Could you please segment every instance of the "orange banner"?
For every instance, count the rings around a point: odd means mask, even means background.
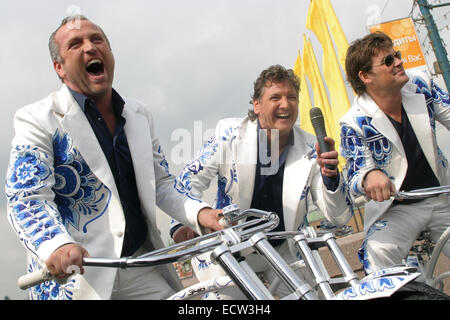
[[[393,41],[395,50],[401,50],[404,68],[407,69],[422,67],[426,68],[426,63],[425,58],[412,20],[410,17],[386,22],[376,25],[370,26],[370,32],[381,31],[387,34]]]

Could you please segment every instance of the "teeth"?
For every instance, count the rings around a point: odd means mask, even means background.
[[[278,114],[277,117],[280,118],[288,118],[289,116],[289,114]]]
[[[102,61],[98,59],[94,59],[92,60],[91,60],[88,62],[87,67],[89,67],[93,64],[98,63],[100,63],[101,65]]]

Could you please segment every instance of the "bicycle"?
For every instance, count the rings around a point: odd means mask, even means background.
[[[450,236],[450,228],[449,226],[436,243],[432,240],[430,232],[426,230],[421,233],[417,240],[419,242],[412,247],[410,253],[406,259],[405,263],[411,266],[417,267],[421,274],[418,280],[422,281],[428,285],[441,291],[444,291],[444,280],[450,277],[450,270],[437,275],[435,275],[436,266],[444,246],[449,240]]]
[[[252,249],[265,258],[281,280],[289,288],[291,293],[279,299],[286,300],[342,300],[384,298],[392,296],[420,276],[416,269],[404,265],[387,269],[360,280],[349,265],[336,242],[335,236],[328,232],[316,232],[311,226],[296,232],[270,232],[279,224],[279,217],[274,213],[251,209],[240,212],[236,209],[224,213],[224,219],[228,225],[252,216],[257,218],[218,231],[133,258],[125,257],[116,259],[100,258],[84,258],[83,263],[86,266],[129,268],[177,262],[212,250],[212,259],[226,271],[227,276],[209,280],[187,287],[167,299],[183,299],[193,298],[208,292],[232,286],[239,288],[249,300],[272,300],[276,299],[240,253],[244,250]],[[293,239],[303,258],[299,264],[304,265],[314,277],[315,285],[311,286],[297,276],[291,267],[270,244],[268,239]],[[331,280],[318,253],[318,249],[324,246],[328,247],[344,275]],[[19,286],[24,289],[49,279],[49,271],[40,271],[19,278]],[[447,298],[443,295],[438,298]]]

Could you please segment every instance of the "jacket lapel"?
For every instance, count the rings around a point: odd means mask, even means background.
[[[233,159],[236,159],[236,169],[239,183],[234,185],[238,188],[239,200],[239,206],[242,208],[250,208],[252,200],[254,185],[256,167],[257,153],[257,126],[255,122],[251,122],[245,119],[239,129],[240,131],[236,142],[233,149]]]
[[[368,116],[372,117],[372,124],[377,131],[378,131],[390,141],[403,157],[405,157],[404,149],[402,143],[398,134],[394,127],[386,115],[376,104],[369,95],[365,94],[357,99],[361,99],[358,105]]]
[[[286,161],[283,182],[283,204],[284,218],[286,230],[292,230],[296,224],[295,219],[296,217],[301,195],[305,187],[308,182],[308,178],[310,174],[311,168],[313,162],[308,158],[309,152],[309,146],[303,141],[306,141],[299,131],[294,128],[294,144],[289,151]]]
[[[419,143],[436,177],[439,177],[437,170],[435,152],[436,148],[429,117],[424,96],[421,94],[410,94],[406,92],[402,92],[402,97],[404,108],[408,116],[408,118],[415,133]]]
[[[145,207],[147,212],[151,212],[151,217],[153,225],[156,225],[155,214],[155,196],[156,185],[153,166],[153,152],[151,131],[146,117],[139,113],[138,109],[127,101],[123,110],[123,115],[126,120],[125,131],[132,159],[136,178],[137,187],[140,194],[141,204]]]

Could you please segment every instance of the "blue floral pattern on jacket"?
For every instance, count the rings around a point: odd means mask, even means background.
[[[62,134],[57,129],[52,139],[53,157],[53,164],[50,156],[37,147],[33,146],[16,146],[12,152],[6,180],[6,192],[11,209],[9,218],[19,238],[27,249],[35,255],[43,243],[61,234],[76,232],[87,233],[89,224],[103,216],[109,204],[111,192],[93,173],[79,152],[73,146],[73,141],[66,133]],[[72,280],[63,286],[56,282],[49,281],[30,289],[30,296],[35,299],[71,299],[73,294],[69,289],[74,286]],[[51,188],[54,198],[42,196],[35,197],[43,193],[45,188]],[[34,260],[29,267],[30,272],[41,268]],[[52,194],[47,191],[48,195]]]
[[[60,283],[60,282],[54,280],[50,281],[46,281],[33,287],[29,289],[29,296],[30,300],[73,300],[73,289],[75,285],[75,280],[70,278]],[[41,269],[40,265],[33,259],[31,264],[28,267],[28,272],[32,272]]]
[[[348,179],[350,183],[350,187],[353,192],[358,193],[357,183],[357,179],[354,179],[361,169],[367,166],[365,155],[366,150],[370,150],[372,158],[378,168],[382,169],[388,166],[392,158],[392,144],[371,124],[372,119],[371,117],[360,115],[362,116],[355,116],[355,121],[361,130],[363,135],[357,133],[354,129],[346,125],[342,125],[341,130],[341,155],[347,159]]]
[[[57,235],[63,233],[63,227],[55,209],[46,201],[32,199],[33,196],[38,194],[39,190],[48,186],[52,171],[48,163],[48,154],[40,153],[36,148],[29,146],[16,146],[13,150],[11,156],[11,162],[9,166],[6,181],[6,195],[11,206],[10,217],[13,226],[23,244],[32,252],[35,253],[44,241],[54,238]]]
[[[78,151],[73,147],[73,143],[71,139],[67,134],[62,135],[57,131],[54,136],[53,141],[55,176],[55,184],[53,188],[55,195],[55,200],[63,222],[67,229],[70,225],[80,232],[80,222],[83,220],[82,231],[87,233],[87,225],[99,218],[104,214],[109,203],[111,195],[110,190],[102,183],[96,177]],[[80,215],[87,217],[80,220]]]

